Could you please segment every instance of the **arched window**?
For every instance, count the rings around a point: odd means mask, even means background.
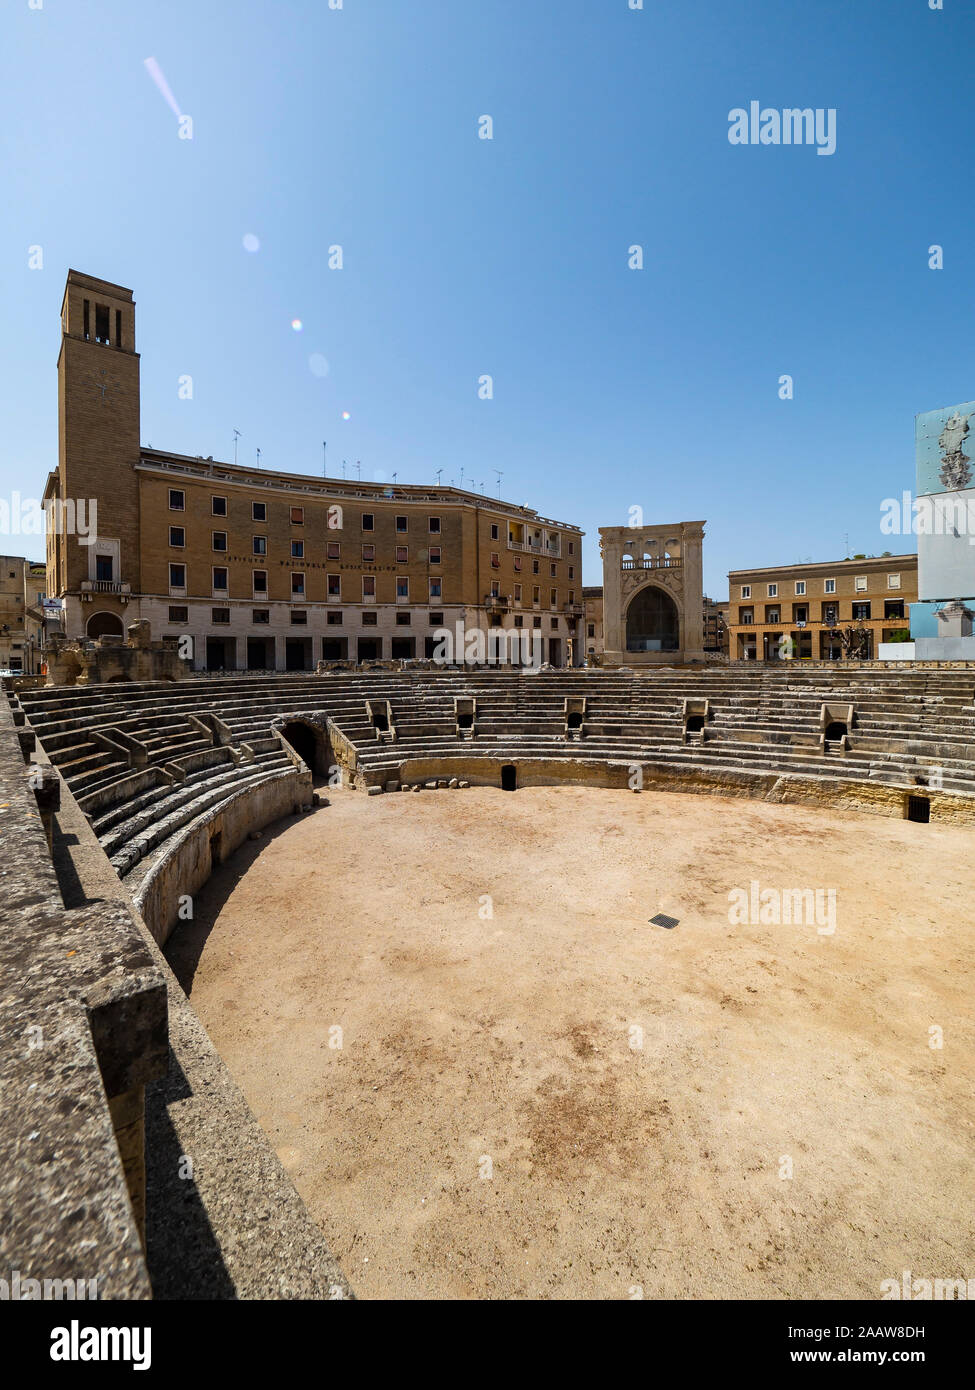
[[[673,651],[679,649],[679,619],[677,607],[671,596],[662,589],[649,585],[637,593],[628,607],[626,617],[626,646],[628,651]]]

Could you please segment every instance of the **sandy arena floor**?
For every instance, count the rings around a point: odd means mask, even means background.
[[[488,788],[376,797],[333,791],[331,806],[272,829],[225,864],[196,902],[196,922],[179,927],[167,952],[204,1022],[360,1297],[626,1297],[879,1298],[884,1278],[975,1276],[972,1224],[973,838],[969,830],[701,796],[556,787],[503,792]],[[730,925],[729,889],[835,888],[835,933],[809,925]],[[648,923],[660,911],[680,919],[673,931]],[[931,1027],[943,1029],[944,1048],[931,1047]],[[342,1028],[342,1048],[329,1046],[332,1025]]]

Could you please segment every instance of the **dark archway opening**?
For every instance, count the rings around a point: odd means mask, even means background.
[[[313,772],[319,772],[323,770],[320,764],[319,750],[320,746],[315,730],[305,724],[295,721],[285,725],[282,730],[283,736],[295,751]]]
[[[627,610],[626,621],[626,651],[674,651],[679,649],[679,617],[676,604],[669,594],[655,586],[648,586],[635,595]]]
[[[907,819],[920,823],[930,823],[930,800],[926,797],[910,795],[907,800]]]
[[[839,741],[847,735],[848,731],[846,723],[841,721],[831,721],[827,726],[825,732],[825,741]]]
[[[582,712],[574,711],[568,715],[567,724],[568,729],[573,730],[577,730],[581,728],[582,724]]]
[[[468,711],[459,713],[457,719],[458,728],[467,730],[473,728],[473,713]]]
[[[86,627],[86,635],[93,640],[103,636],[124,636],[123,622],[119,616],[110,612],[103,611],[94,614],[88,619]]]
[[[386,732],[389,728],[389,723],[387,713],[384,708],[373,709],[373,724],[375,728],[381,732]]]
[[[703,715],[692,715],[688,717],[686,726],[687,732],[691,733],[702,732],[704,728],[705,722]]]
[[[517,770],[514,764],[503,765],[501,771],[501,790],[512,791],[517,790]]]

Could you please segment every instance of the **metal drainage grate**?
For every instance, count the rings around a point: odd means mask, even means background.
[[[658,914],[649,920],[651,924],[660,926],[667,929],[674,929],[678,924],[680,920],[664,914]]]

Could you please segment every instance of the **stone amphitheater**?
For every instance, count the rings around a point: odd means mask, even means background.
[[[331,786],[372,795],[569,785],[749,798],[966,827],[975,823],[975,667],[852,664],[677,668],[650,671],[351,670],[277,676],[232,674],[165,682],[34,688],[29,681],[9,683],[4,709],[5,892],[21,926],[5,935],[4,1034],[4,1082],[17,1092],[16,1115],[1,1139],[10,1225],[4,1236],[5,1262],[41,1277],[76,1277],[95,1263],[105,1297],[352,1297],[351,1289],[160,951],[217,868],[263,827],[327,802]],[[53,1057],[20,1044],[31,1028],[63,1040]],[[175,1154],[193,1158],[193,1182],[174,1179]],[[44,977],[50,985],[33,998],[23,984]]]

